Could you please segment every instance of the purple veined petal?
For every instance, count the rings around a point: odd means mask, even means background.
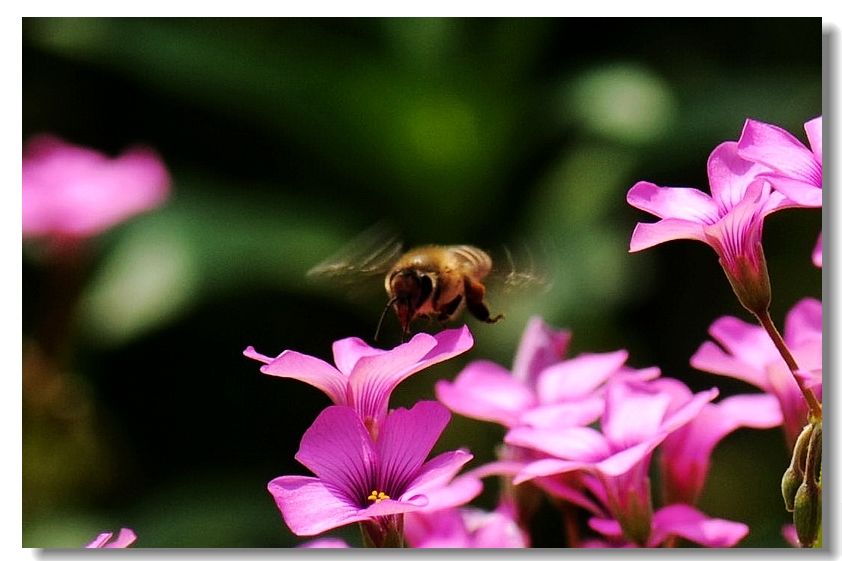
[[[535,428],[560,428],[589,425],[599,419],[604,412],[605,402],[603,397],[595,395],[580,400],[536,407],[527,410],[520,418],[520,424]]]
[[[767,180],[781,197],[775,208],[766,213],[783,208],[789,208],[793,207],[802,208],[821,208],[823,205],[823,191],[820,184],[816,185],[809,181],[802,179],[776,173],[766,173],[758,176],[759,178]]]
[[[602,418],[601,427],[603,433],[614,449],[628,448],[655,436],[661,429],[661,425],[670,403],[670,396],[647,385],[616,382],[609,385],[607,389],[605,412]]]
[[[748,119],[745,124],[738,145],[739,154],[744,158],[759,163],[790,177],[801,179],[814,185],[821,185],[822,170],[813,153],[808,149],[795,137],[785,130],[777,126]]]
[[[804,127],[810,146],[815,158],[819,164],[822,164],[822,115],[811,120],[804,124]]]
[[[345,376],[335,368],[327,363],[317,358],[290,350],[285,351],[276,358],[272,359],[257,352],[250,346],[242,353],[248,357],[266,364],[259,369],[264,374],[286,378],[296,379],[309,384],[323,391],[335,404],[342,405],[346,404],[346,393],[347,381]]]
[[[389,351],[371,347],[358,337],[351,337],[335,341],[332,347],[334,357],[334,361],[338,370],[346,376],[350,375],[354,367],[360,358],[379,355],[389,352]]]
[[[343,539],[334,537],[329,537],[327,538],[322,538],[309,541],[298,546],[300,548],[324,549],[335,548],[351,548]]]
[[[513,363],[512,377],[524,383],[529,387],[534,387],[535,381],[539,373],[547,367],[563,359],[567,352],[572,335],[569,329],[556,330],[549,326],[540,316],[533,316],[529,320],[521,338]]]
[[[697,223],[711,223],[718,218],[719,212],[715,203],[711,197],[698,189],[685,187],[661,187],[651,182],[639,181],[627,192],[627,202],[632,206],[663,219],[673,219],[686,222]]]
[[[118,535],[112,542],[113,532],[107,532],[99,534],[92,542],[85,546],[87,548],[126,548],[136,541],[137,537],[135,532],[131,529],[127,528],[120,528]]]
[[[812,254],[812,258],[813,264],[817,267],[822,268],[822,238],[821,233],[818,238],[817,242]]]
[[[628,358],[628,353],[624,349],[612,352],[602,353],[588,353],[560,362],[545,369],[539,377],[537,386],[540,402],[547,404],[559,401],[585,398],[606,381],[609,377],[620,369]]]
[[[763,211],[765,201],[770,187],[762,179],[749,185],[744,198],[733,207],[717,222],[703,227],[706,241],[716,252],[724,269],[737,279],[743,276],[736,264],[742,259],[746,259],[755,267],[757,276],[761,275]]]
[[[734,546],[747,535],[749,528],[746,524],[720,519],[710,518],[689,505],[675,504],[660,508],[653,516],[653,532],[647,545],[651,547],[656,547],[669,537],[675,535],[704,546],[721,548]]]
[[[426,462],[418,471],[417,475],[407,486],[402,497],[410,497],[415,494],[423,494],[432,493],[437,489],[448,484],[465,464],[474,457],[468,450],[460,449],[443,453]],[[453,488],[457,491],[462,491],[474,489],[471,483],[466,483],[463,487]]]
[[[406,493],[411,496],[422,494],[427,498],[427,505],[423,508],[424,512],[436,511],[460,506],[468,503],[479,495],[483,489],[482,481],[476,477],[465,475],[454,478],[448,483],[442,483],[453,477],[454,470],[448,466],[441,466],[430,469],[417,483],[410,484],[410,490]],[[449,463],[454,465],[457,472],[464,463],[460,457],[458,462],[454,462],[452,458],[435,459],[439,463]]]
[[[690,359],[690,363],[693,368],[709,373],[726,376],[741,380],[761,389],[768,390],[769,386],[765,369],[759,368],[727,353],[715,343],[706,340]]]
[[[436,398],[453,411],[467,417],[487,421],[497,422],[505,426],[513,426],[523,411],[535,403],[534,393],[502,367],[490,361],[480,360],[468,364],[452,382],[441,380],[435,384]]]
[[[543,477],[582,470],[592,470],[592,464],[587,462],[572,461],[550,458],[533,461],[528,464],[514,477],[513,482],[516,485],[539,477]]]
[[[425,508],[429,504],[426,495],[420,494],[398,500],[384,500],[371,504],[361,512],[369,519],[379,517],[417,511]]]
[[[641,251],[665,242],[682,239],[700,241],[707,244],[707,239],[704,233],[703,223],[674,218],[666,218],[654,223],[638,223],[635,227],[630,242],[630,252]]]
[[[332,486],[345,495],[350,503],[359,507],[377,483],[375,471],[378,465],[378,457],[368,432],[354,410],[345,406],[330,406],[323,410],[302,437],[299,449],[294,458],[313,472],[323,482]]]
[[[375,445],[380,463],[380,472],[377,484],[380,488],[396,493],[398,489],[403,490],[415,479],[430,452],[450,420],[450,413],[445,407],[435,401],[421,401],[410,409],[400,408],[393,411],[388,415],[380,428],[380,434]]]
[[[397,347],[389,352],[374,356],[363,357],[358,360],[349,379],[349,383],[356,408],[362,417],[380,420],[385,416],[391,393],[399,383],[414,373],[465,352],[473,345],[473,338],[466,325],[457,329],[446,330],[433,336],[422,333],[417,334],[408,342]]]
[[[737,142],[729,141],[722,143],[715,148],[710,155],[707,164],[712,196],[719,209],[720,216],[737,206],[745,199],[751,196],[749,192],[749,186],[756,181],[757,175],[771,170],[769,168],[743,158],[738,153]]]
[[[610,444],[603,434],[589,427],[572,427],[560,429],[541,429],[526,427],[517,427],[508,431],[504,438],[504,442],[512,445],[521,446],[542,452],[562,459],[586,462],[593,462],[601,460],[611,454]]]
[[[316,478],[300,476],[283,476],[272,480],[268,485],[268,489],[273,497],[287,525],[294,534],[302,536],[310,536],[357,521],[368,519],[369,515],[346,499],[342,493]]]

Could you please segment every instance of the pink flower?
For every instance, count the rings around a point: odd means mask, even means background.
[[[112,542],[113,532],[105,532],[100,534],[91,542],[85,548],[126,548],[136,540],[136,535],[133,530],[126,528],[121,528],[118,535]]]
[[[768,167],[739,158],[736,142],[725,142],[716,147],[708,159],[708,174],[711,190],[711,196],[696,189],[688,188],[660,187],[650,182],[641,181],[634,185],[627,194],[627,201],[631,205],[661,218],[657,223],[638,223],[631,237],[630,251],[636,252],[670,240],[685,239],[701,241],[711,246],[719,257],[720,263],[741,303],[749,310],[758,313],[766,310],[771,298],[768,275],[761,242],[763,223],[766,216],[778,210],[796,205],[779,192],[772,191],[770,184],[757,175],[770,171]]]
[[[348,548],[350,547],[342,538],[322,538],[316,539],[297,546],[303,548],[326,549],[333,548]]]
[[[742,380],[776,397],[779,402],[783,417],[784,430],[788,441],[792,445],[808,419],[808,408],[803,396],[780,354],[763,328],[743,321],[735,317],[726,316],[718,319],[711,325],[709,332],[715,342],[708,341],[702,344],[689,362],[697,369]],[[802,370],[800,375],[821,400],[822,345],[822,307],[820,301],[810,298],[805,298],[796,304],[787,315],[783,335],[786,343]]]
[[[266,363],[260,369],[264,374],[295,379],[305,382],[323,391],[336,405],[346,405],[356,410],[376,439],[377,428],[385,418],[391,393],[400,382],[416,372],[465,352],[473,345],[473,339],[466,325],[461,328],[442,331],[434,336],[424,333],[418,333],[408,342],[400,345],[391,350],[383,350],[371,347],[359,338],[348,338],[337,341],[333,344],[335,367],[317,358],[289,350],[285,351],[274,359],[258,353],[250,345],[244,352],[245,356]]]
[[[529,538],[517,525],[510,508],[501,507],[491,513],[472,508],[450,509],[431,512],[416,511],[406,514],[405,527],[407,543],[414,548],[524,548],[529,546]]]
[[[708,517],[691,506],[682,504],[673,504],[657,510],[652,517],[652,528],[648,539],[643,546],[651,548],[658,547],[671,537],[680,537],[706,547],[733,547],[748,534],[748,526],[742,523]],[[589,522],[590,527],[608,538],[614,547],[626,547],[636,545],[624,538],[622,528],[617,520],[593,518]],[[610,545],[606,542],[602,547]]]
[[[533,449],[552,457],[529,462],[514,479],[515,485],[534,478],[575,471],[583,471],[592,476],[585,482],[622,526],[626,536],[637,543],[644,543],[649,537],[652,512],[648,471],[653,451],[672,433],[693,420],[718,393],[716,389],[701,392],[677,409],[670,411],[671,396],[650,385],[639,382],[615,381],[608,386],[605,409],[601,422],[601,432],[589,427],[517,427],[509,431],[504,439],[506,443]]]
[[[685,425],[669,435],[661,445],[659,466],[664,488],[664,504],[679,503],[694,504],[702,491],[710,465],[710,458],[715,446],[730,433],[743,427],[764,429],[779,426],[782,421],[780,406],[776,398],[768,394],[733,395],[717,403],[707,403],[698,415]],[[668,377],[650,382],[655,387],[672,395],[670,409],[675,410],[691,400],[693,395],[689,388],[680,381]]]
[[[810,207],[822,207],[822,116],[807,122],[804,126],[810,145],[810,150],[790,133],[777,126],[749,119],[745,123],[738,145],[738,153],[740,157],[764,166],[771,170],[761,175],[770,181],[775,189],[783,193],[787,198],[801,206]]]
[[[810,207],[822,207],[823,170],[822,161],[822,116],[806,122],[804,126],[810,146],[810,150],[787,131],[777,126],[748,119],[745,124],[738,145],[738,153],[743,158],[771,168],[770,172],[761,175],[772,183],[773,187],[784,194],[789,199],[801,206]],[[822,267],[822,252],[821,235],[813,252],[813,262],[817,267]]]
[[[553,331],[539,317],[531,319],[523,335],[512,372],[490,361],[481,360],[470,363],[453,381],[442,380],[436,383],[436,397],[452,410],[467,417],[495,422],[511,428],[521,424],[536,426],[567,424],[573,426],[585,425],[599,418],[604,406],[603,386],[606,381],[618,376],[649,378],[659,375],[657,369],[635,371],[624,366],[628,353],[623,350],[605,353],[583,354],[571,359],[562,360],[570,339],[569,331]]]
[[[22,168],[22,220],[24,237],[52,236],[62,238],[77,238],[93,236],[137,214],[159,206],[169,194],[170,177],[160,158],[149,148],[134,148],[113,159],[91,149],[67,143],[55,137],[44,135],[32,138],[24,148]]]
[[[312,535],[354,522],[378,519],[430,507],[454,506],[471,500],[476,493],[451,496],[449,505],[431,505],[428,496],[446,486],[462,466],[473,457],[463,449],[444,453],[424,462],[450,418],[449,412],[438,403],[421,401],[409,410],[401,408],[391,412],[382,423],[378,439],[374,441],[355,411],[345,406],[330,406],[323,411],[303,436],[296,459],[317,476],[282,476],[271,481],[268,486],[287,525],[296,535]]]

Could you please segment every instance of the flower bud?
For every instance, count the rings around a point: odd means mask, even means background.
[[[803,473],[798,473],[800,472],[791,466],[785,471],[781,485],[782,493],[787,511],[792,512],[794,511],[796,494],[803,481]]]
[[[821,522],[821,492],[819,487],[809,482],[804,481],[798,489],[795,498],[793,518],[798,539],[802,547],[812,547],[817,538]]]
[[[765,257],[761,244],[756,243],[753,254],[745,255],[738,255],[729,260],[721,258],[720,263],[730,283],[735,294],[743,307],[754,314],[762,314],[768,311],[771,300],[771,289]]]
[[[813,434],[815,425],[809,424],[802,429],[794,447],[790,464],[784,474],[781,484],[781,488],[787,511],[792,512],[794,509],[795,497],[799,487],[804,480],[804,469],[806,465],[807,454],[811,438]]]

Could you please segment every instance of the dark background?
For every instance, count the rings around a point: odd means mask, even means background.
[[[626,205],[625,193],[637,180],[707,189],[705,161],[717,143],[738,138],[745,117],[778,124],[804,140],[803,123],[821,113],[821,19],[610,20],[544,19],[23,19],[23,138],[45,131],[114,155],[136,142],[156,148],[172,172],[173,193],[166,206],[118,226],[90,242],[63,377],[78,407],[66,415],[24,404],[24,547],[78,547],[102,530],[130,526],[139,534],[138,547],[276,547],[301,542],[287,530],[265,487],[274,476],[305,472],[293,459],[301,435],[328,400],[303,383],[264,376],[241,352],[248,344],[271,356],[289,348],[328,359],[333,340],[356,335],[370,341],[385,299],[380,278],[357,290],[311,281],[304,272],[370,226],[387,219],[408,243],[472,243],[498,254],[506,246],[522,261],[528,253],[552,281],[548,291],[489,292],[490,307],[507,313],[507,320],[491,327],[468,320],[477,342],[471,352],[408,379],[393,396],[393,406],[432,398],[435,379],[452,377],[469,361],[483,356],[509,366],[527,318],[534,313],[573,332],[572,353],[629,349],[632,367],[656,365],[698,390],[717,385],[725,395],[754,389],[692,369],[687,362],[719,315],[747,315],[740,309],[710,248],[695,242],[673,242],[635,255],[627,252],[634,223],[655,219]],[[752,530],[742,546],[784,546],[779,527],[787,520],[777,485],[788,461],[781,431],[742,431],[730,436],[716,449],[711,477],[700,506],[708,515],[747,522]],[[773,316],[781,326],[787,310],[804,296],[821,297],[821,273],[809,260],[821,223],[820,211],[794,210],[773,215],[766,223],[764,243],[773,285]],[[36,244],[26,242],[23,266],[23,347],[35,337],[48,310],[57,271]],[[470,447],[477,465],[491,459],[501,428],[455,416],[439,448]],[[382,346],[397,343],[396,320],[387,318]],[[493,506],[493,487],[477,503]],[[352,528],[337,533],[355,541],[358,533]]]

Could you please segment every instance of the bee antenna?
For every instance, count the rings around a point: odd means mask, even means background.
[[[388,310],[395,302],[397,298],[392,297],[386,304],[380,317],[376,330],[374,337],[374,341],[377,341],[384,318]]]

